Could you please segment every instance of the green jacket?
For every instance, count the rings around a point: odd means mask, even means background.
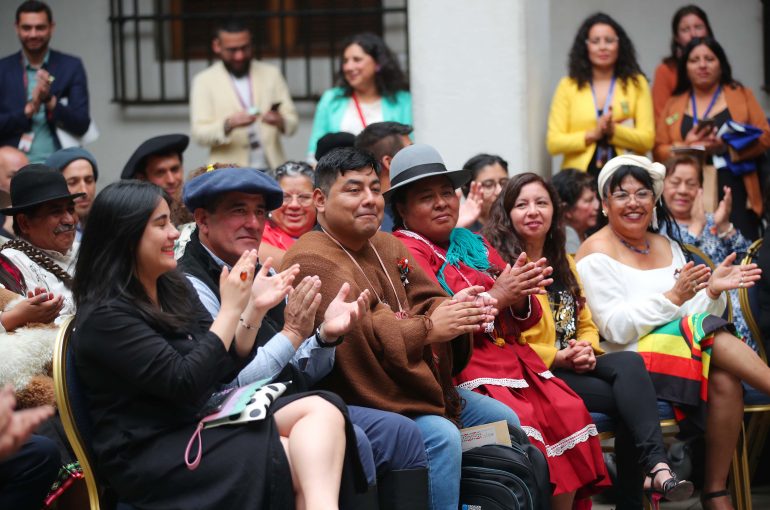
[[[314,118],[313,127],[308,146],[308,154],[312,156],[315,152],[318,140],[326,134],[338,132],[345,112],[351,99],[350,96],[345,96],[342,87],[335,87],[324,92],[318,103]],[[412,125],[411,93],[407,91],[398,91],[392,96],[385,96],[382,100],[382,106],[383,120]]]

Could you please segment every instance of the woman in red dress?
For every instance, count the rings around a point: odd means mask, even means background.
[[[554,510],[566,509],[609,485],[595,426],[581,399],[562,381],[554,377],[530,346],[520,341],[519,332],[534,324],[533,318],[540,315],[540,305],[531,295],[543,292],[543,287],[551,282],[545,259],[527,264],[525,254],[513,266],[507,265],[482,237],[465,229],[455,228],[460,204],[454,190],[467,182],[471,176],[466,170],[448,172],[437,152],[433,162],[411,161],[411,152],[408,146],[397,154],[391,166],[391,189],[384,194],[393,209],[397,237],[409,248],[415,259],[406,263],[404,279],[408,285],[408,265],[415,262],[451,294],[472,285],[483,285],[496,300],[500,314],[489,328],[475,334],[472,357],[469,365],[454,379],[457,385],[492,397],[509,405],[518,415],[528,437],[546,456],[554,489],[552,504]]]

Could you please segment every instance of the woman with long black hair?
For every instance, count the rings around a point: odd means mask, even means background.
[[[257,251],[245,252],[231,270],[224,269],[220,278],[221,308],[213,322],[182,273],[176,271],[173,247],[179,233],[170,221],[169,197],[157,186],[141,181],[120,181],[105,188],[97,197],[83,237],[73,290],[78,308],[72,343],[75,365],[84,384],[94,431],[92,446],[99,474],[117,493],[121,501],[144,508],[324,508],[337,508],[341,474],[350,430],[345,407],[335,395],[321,392],[311,397],[300,394],[275,400],[263,420],[232,426],[202,430],[202,460],[195,471],[186,466],[186,444],[196,430],[200,412],[218,384],[231,380],[243,364],[234,348],[236,328],[253,327],[240,319],[252,291]]]

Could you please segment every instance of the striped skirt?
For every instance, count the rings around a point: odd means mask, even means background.
[[[727,328],[734,333],[733,325],[720,317],[705,313],[699,313],[669,322],[641,338],[638,343],[638,351],[644,361],[659,398],[673,403],[678,421],[688,417],[702,431],[705,424],[705,405],[708,399],[708,378],[714,335],[719,330]]]

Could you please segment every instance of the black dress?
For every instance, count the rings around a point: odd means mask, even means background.
[[[294,509],[294,497],[290,470],[273,417],[246,425],[202,430],[203,452],[198,470],[189,471],[184,462],[185,448],[197,425],[196,414],[219,383],[232,380],[241,365],[233,354],[227,352],[219,338],[208,330],[212,319],[196,299],[196,316],[185,334],[173,333],[152,327],[128,300],[117,300],[99,306],[86,316],[78,315],[72,343],[76,368],[86,388],[94,427],[92,446],[99,476],[116,491],[121,501],[145,509]],[[271,407],[271,412],[307,394],[299,394],[277,400]],[[322,393],[324,397],[346,413],[345,405],[334,394]],[[351,458],[349,447],[346,461]]]

